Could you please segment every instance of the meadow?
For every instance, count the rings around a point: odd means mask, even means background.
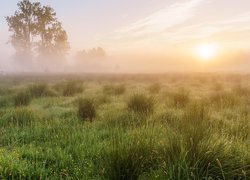
[[[206,180],[219,179],[250,179],[250,75],[245,74],[207,73],[175,73],[171,74],[142,74],[128,75],[97,74],[45,75],[39,74],[5,75],[0,76],[0,179],[80,179],[141,180],[154,179],[165,180],[202,179]]]

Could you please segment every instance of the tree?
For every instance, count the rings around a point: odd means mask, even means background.
[[[40,2],[36,2],[32,3],[28,0],[24,0],[17,3],[18,9],[12,16],[5,17],[10,30],[12,33],[10,41],[16,51],[16,55],[20,58],[20,56],[25,58],[34,56],[43,57],[50,57],[63,56],[69,49],[69,45],[66,31],[62,27],[61,23],[56,19],[56,13],[52,7],[48,6],[42,6]]]
[[[31,57],[32,53],[32,45],[33,45],[32,41],[32,37],[36,35],[36,26],[37,18],[34,12],[36,12],[38,8],[40,5],[40,3],[32,3],[26,0],[22,1],[17,4],[18,8],[18,9],[13,16],[12,16],[5,17],[9,27],[9,31],[14,32],[11,36],[11,40],[10,41],[13,46],[16,50],[17,51],[16,55],[20,57],[29,58]]]
[[[104,49],[100,47],[96,47],[98,48],[94,48],[87,50],[85,50],[78,52],[77,51],[76,58],[80,60],[85,59],[101,59],[106,57],[106,53]]]
[[[39,30],[40,39],[41,39],[38,45],[38,51],[40,56],[44,57],[63,56],[65,52],[69,49],[69,44],[67,41],[67,34],[65,30],[64,31],[60,22],[59,23],[56,17],[56,13],[53,8],[52,8],[48,6],[43,6],[43,7],[39,9],[37,13],[38,21],[37,26]]]

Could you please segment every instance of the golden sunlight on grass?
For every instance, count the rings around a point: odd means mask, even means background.
[[[212,59],[218,52],[218,48],[217,45],[213,44],[201,44],[203,45],[198,45],[200,46],[196,47],[195,52],[197,56],[199,56],[200,59],[204,61],[208,61]]]

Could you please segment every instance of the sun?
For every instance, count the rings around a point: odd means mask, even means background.
[[[196,53],[202,60],[206,60],[207,61],[213,58],[217,53],[218,49],[216,45],[214,44],[201,44],[203,45],[199,45],[196,49],[196,51],[195,49]]]

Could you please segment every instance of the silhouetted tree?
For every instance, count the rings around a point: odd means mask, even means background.
[[[61,24],[56,17],[56,13],[52,7],[48,6],[42,6],[40,2],[36,2],[32,3],[28,0],[24,0],[17,3],[18,9],[12,16],[5,17],[10,30],[12,33],[10,40],[11,43],[16,50],[16,54],[20,59],[20,56],[25,58],[29,57],[30,59],[34,54],[40,57],[63,56],[69,48],[69,44],[67,40],[67,34],[65,30],[64,31]]]
[[[93,48],[86,51],[86,50],[81,51],[77,53],[76,58],[80,60],[83,59],[99,58],[103,58],[106,57],[106,53],[104,49],[100,47],[96,47],[98,48]]]
[[[56,13],[53,8],[52,8],[48,6],[42,6],[44,7],[38,9],[37,14],[38,21],[37,23],[37,27],[39,31],[40,39],[41,39],[38,45],[38,50],[39,56],[45,57],[58,56],[63,56],[65,52],[69,49],[69,44],[67,41],[67,34],[65,30],[64,31],[60,22],[59,23],[56,17]]]
[[[10,42],[12,45],[16,50],[16,55],[20,57],[26,58],[30,58],[32,54],[33,38],[31,38],[37,34],[36,25],[37,21],[37,17],[35,13],[39,7],[41,3],[32,3],[26,0],[25,0],[23,1],[22,1],[17,4],[18,8],[18,9],[13,16],[12,16],[5,17],[9,27],[9,32],[10,30],[13,34],[11,35]]]

